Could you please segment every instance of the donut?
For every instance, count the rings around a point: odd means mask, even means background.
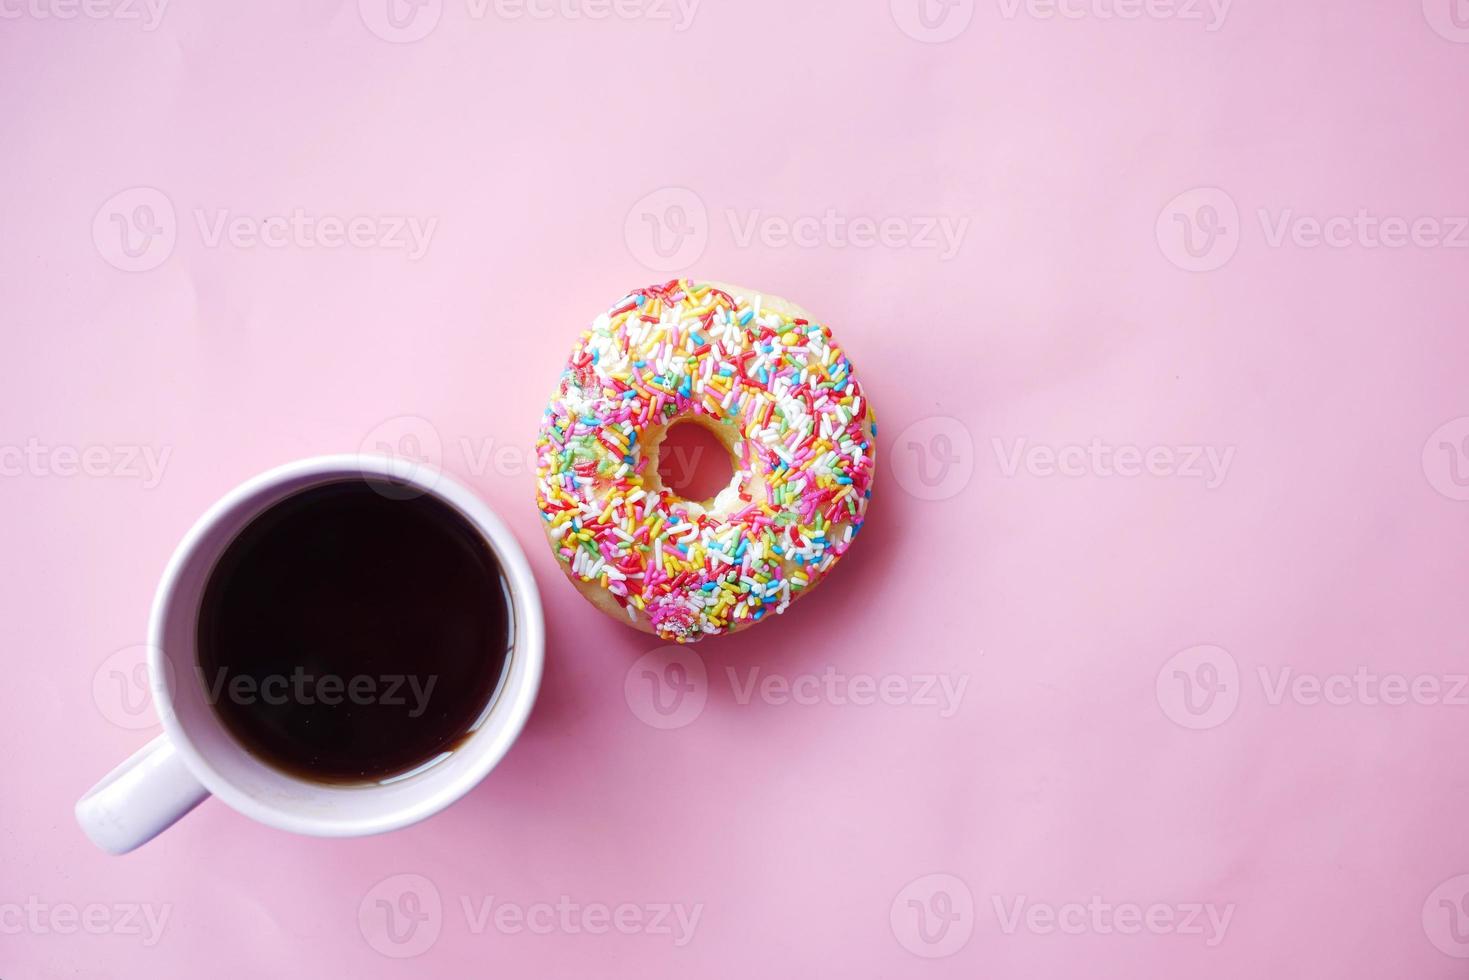
[[[789,301],[721,283],[675,280],[630,292],[594,320],[576,344],[540,426],[537,443],[537,499],[548,541],[566,575],[593,604],[616,619],[669,641],[687,643],[744,629],[786,608],[821,582],[857,539],[870,498],[875,465],[876,418],[850,362],[826,326]],[[729,451],[734,472],[730,483],[709,500],[685,500],[663,485],[658,469],[660,445],[670,426],[683,423],[703,425]]]

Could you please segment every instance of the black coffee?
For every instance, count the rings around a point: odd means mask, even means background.
[[[198,628],[198,664],[206,693],[226,727],[251,753],[285,772],[321,781],[368,781],[409,771],[457,747],[493,702],[510,654],[512,623],[507,588],[499,565],[479,534],[454,508],[428,495],[407,496],[400,484],[354,479],[303,491],[278,503],[249,524],[227,548],[209,578],[201,604]]]

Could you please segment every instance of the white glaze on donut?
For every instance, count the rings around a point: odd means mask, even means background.
[[[735,287],[679,280],[630,293],[584,331],[543,419],[538,444],[538,500],[549,540],[567,574],[603,611],[664,638],[682,643],[737,630],[785,609],[826,575],[859,532],[870,496],[875,459],[876,419],[844,353],[826,328],[792,304]],[[711,430],[730,451],[736,471],[730,485],[708,501],[684,501],[663,486],[657,471],[658,446],[670,423],[693,421]]]

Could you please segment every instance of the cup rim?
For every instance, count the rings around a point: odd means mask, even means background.
[[[465,485],[429,464],[414,464],[414,472],[406,477],[392,457],[370,453],[319,455],[282,464],[247,479],[219,498],[194,522],[174,550],[157,588],[150,615],[148,660],[156,707],[165,733],[190,771],[210,793],[246,816],[274,828],[313,836],[334,837],[362,836],[402,828],[431,816],[463,797],[499,763],[524,728],[538,694],[544,664],[544,621],[537,585],[520,543],[490,507]],[[218,772],[194,743],[173,710],[174,692],[159,679],[166,677],[167,661],[163,643],[177,583],[188,562],[194,559],[212,530],[245,502],[280,485],[321,476],[322,482],[353,477],[381,477],[409,484],[452,506],[479,532],[498,559],[506,579],[514,617],[515,635],[506,682],[499,691],[489,716],[500,721],[476,749],[476,758],[450,783],[398,810],[378,815],[344,817],[313,815],[281,809],[241,789]],[[516,657],[523,661],[523,679],[511,686]],[[353,792],[373,792],[373,785],[351,786]],[[305,784],[311,783],[281,771],[281,778]]]

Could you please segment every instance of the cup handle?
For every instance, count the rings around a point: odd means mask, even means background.
[[[159,735],[110,772],[78,801],[75,808],[76,817],[86,835],[103,850],[115,855],[129,852],[147,842],[177,821],[210,795],[208,790],[193,776],[167,735]]]

